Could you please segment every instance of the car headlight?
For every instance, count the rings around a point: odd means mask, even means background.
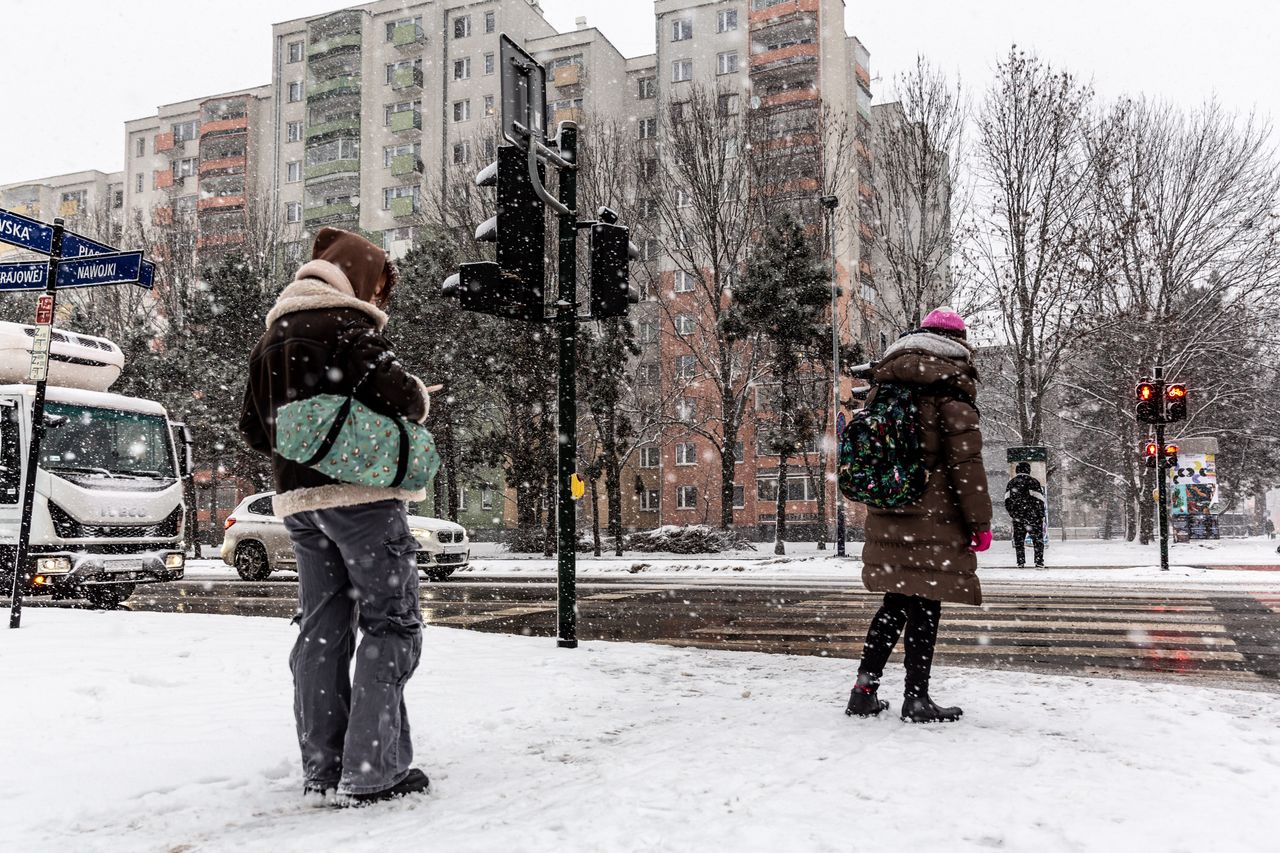
[[[70,572],[72,568],[72,564],[70,558],[63,556],[57,557],[42,557],[37,560],[37,569],[40,573],[47,574],[62,574]]]
[[[432,533],[430,530],[423,528],[411,528],[410,533],[416,538],[422,540],[430,540],[433,538]]]
[[[185,561],[185,556],[180,553],[170,553],[165,556],[164,562],[166,569],[180,569],[184,567]]]

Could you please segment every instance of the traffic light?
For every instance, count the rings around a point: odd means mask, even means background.
[[[1148,441],[1144,443],[1143,451],[1148,468],[1156,468],[1159,452],[1159,444],[1153,441]]]
[[[1178,446],[1174,444],[1168,444],[1165,448],[1165,467],[1176,469],[1178,465]]]
[[[590,311],[592,318],[597,320],[626,315],[629,305],[639,301],[638,293],[633,291],[629,284],[629,262],[636,254],[629,240],[629,229],[606,220],[593,224],[590,235]],[[605,219],[607,209],[601,209],[601,216]],[[616,223],[616,216],[611,217]]]
[[[1172,422],[1185,420],[1187,415],[1187,389],[1184,384],[1177,383],[1168,385],[1165,391],[1166,408],[1165,415],[1167,421]]]
[[[1145,380],[1136,385],[1136,393],[1137,401],[1136,414],[1138,422],[1153,424],[1162,423],[1163,395],[1160,384]]]
[[[531,183],[526,153],[514,146],[500,146],[497,160],[475,176],[478,187],[495,186],[497,191],[497,215],[480,224],[474,235],[477,242],[495,242],[497,261],[462,264],[457,275],[449,277],[442,289],[444,296],[457,296],[463,309],[514,319],[543,322],[545,318],[544,298],[545,278],[545,206]],[[545,168],[539,163],[539,181],[545,178]]]

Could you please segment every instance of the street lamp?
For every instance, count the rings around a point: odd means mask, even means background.
[[[840,410],[840,354],[837,315],[839,289],[837,277],[834,237],[834,216],[840,200],[834,195],[824,195],[819,198],[820,203],[826,211],[828,246],[831,268],[832,362],[833,388],[833,414],[831,427],[833,442],[832,448],[833,470],[838,471],[839,446],[840,438],[837,428],[837,421]],[[834,492],[836,507],[836,556],[845,556],[845,516],[842,498],[838,486]]]

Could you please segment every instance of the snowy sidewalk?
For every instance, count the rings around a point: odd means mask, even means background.
[[[430,797],[356,810],[303,809],[285,656],[295,630],[284,620],[32,608],[22,629],[0,635],[1,723],[9,738],[0,775],[0,848],[18,851],[505,851],[601,851],[1098,850],[1223,851],[1272,850],[1280,831],[1280,711],[1273,695],[1159,684],[942,669],[935,677],[935,695],[965,705],[965,719],[947,727],[908,726],[891,717],[862,721],[843,716],[851,662],[594,642],[570,652],[543,640],[428,628],[422,668],[410,684],[409,705],[420,762],[434,781]],[[885,697],[897,699],[900,670],[887,680]]]

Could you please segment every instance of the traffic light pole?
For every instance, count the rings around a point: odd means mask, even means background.
[[[1165,432],[1162,415],[1161,421],[1155,425],[1158,448],[1157,453],[1158,509],[1160,544],[1160,566],[1162,571],[1169,570],[1169,526],[1167,480]],[[1155,380],[1160,391],[1162,404],[1164,391],[1163,374],[1163,366],[1155,366]]]
[[[576,168],[559,169],[559,201],[570,213],[559,213],[558,247],[559,251],[558,294],[556,302],[556,325],[558,336],[558,411],[557,501],[558,647],[577,648],[576,567],[576,513],[571,491],[571,479],[576,467],[576,341],[578,328],[577,307],[577,207]],[[577,126],[571,122],[562,122],[559,131],[559,154],[569,164],[576,164],[577,144]]]

